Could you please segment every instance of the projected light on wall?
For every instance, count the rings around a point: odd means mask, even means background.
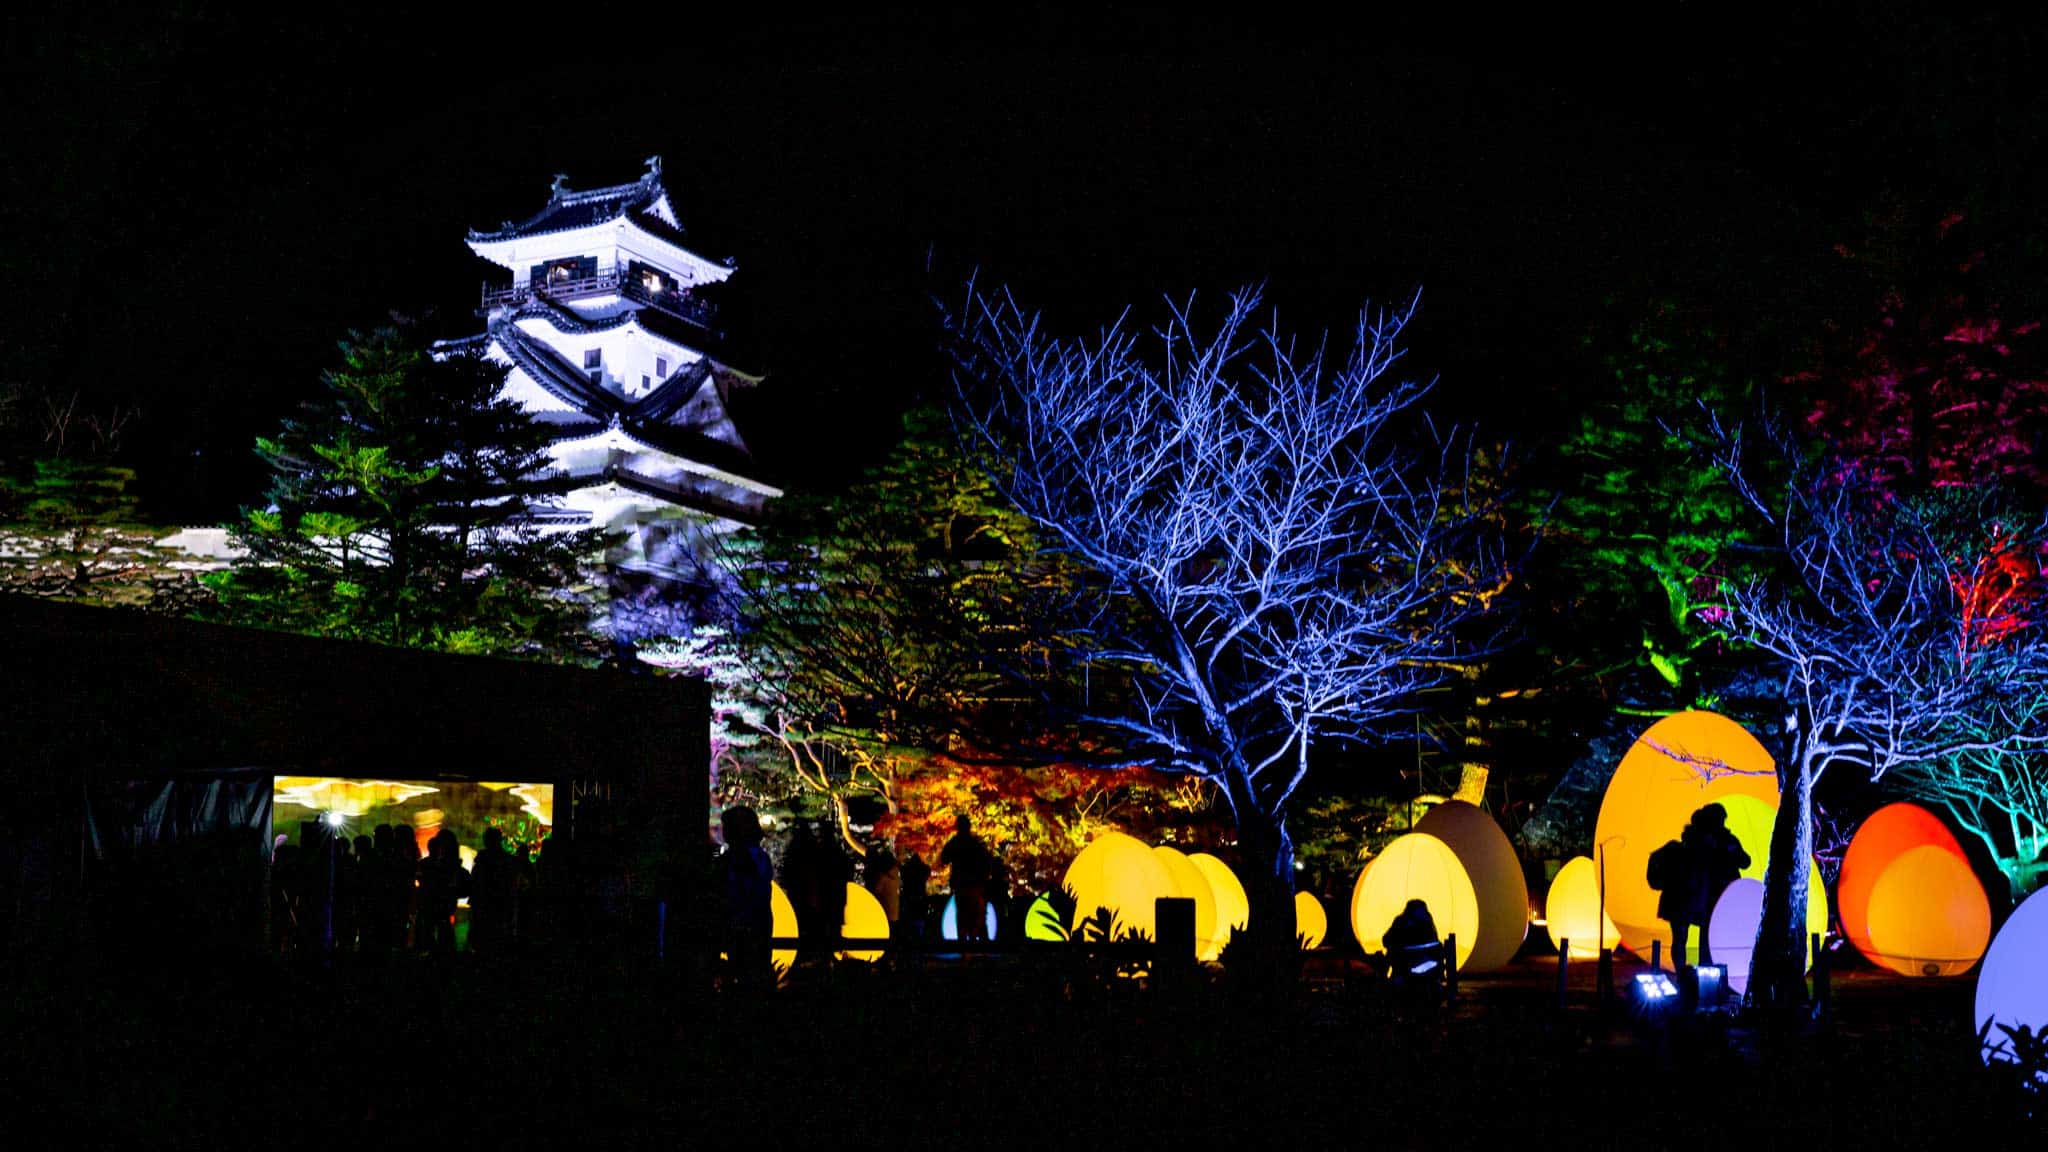
[[[1443,841],[1457,856],[1473,886],[1479,908],[1479,927],[1467,967],[1476,970],[1497,969],[1510,962],[1525,940],[1528,926],[1528,892],[1519,859],[1506,835],[1488,813],[1467,802],[1453,800],[1433,806],[1414,829]]]
[[[1934,813],[1910,803],[1893,803],[1876,810],[1858,829],[1842,859],[1838,891],[1844,935],[1870,962],[1907,976],[1960,975],[1983,956],[1990,934],[1989,902],[1957,839]]]
[[[887,939],[890,935],[890,927],[886,912],[877,897],[859,884],[848,883],[846,900],[840,936],[851,939]],[[841,961],[849,959],[870,963],[879,962],[885,953],[879,949],[851,949],[835,953]]]
[[[2048,979],[2043,976],[2043,958],[2048,956],[2048,887],[2025,899],[2004,924],[1985,955],[1978,977],[1974,1005],[1973,1027],[1980,1028],[1990,1022],[1982,1055],[1985,1060],[2015,1060],[2010,1039],[2000,1027],[2029,1027],[2035,1035],[2048,1034]],[[2043,1072],[2039,1082],[2048,1087],[2048,1071]]]
[[[335,813],[348,822],[355,822],[376,809],[401,807],[412,799],[438,791],[439,786],[431,783],[382,780],[362,780],[322,777],[281,776],[273,778],[273,804],[298,806],[319,814]]]
[[[1152,847],[1153,852],[1166,867],[1175,884],[1178,895],[1193,900],[1195,907],[1195,942],[1198,957],[1205,960],[1214,958],[1205,954],[1207,942],[1216,935],[1216,902],[1212,887],[1200,867],[1176,849],[1164,845]]]
[[[1328,924],[1327,915],[1320,901],[1312,893],[1298,890],[1295,894],[1295,909],[1296,935],[1304,949],[1314,949],[1320,947],[1327,935]]]
[[[1202,943],[1200,955],[1204,961],[1217,959],[1232,934],[1243,929],[1249,920],[1248,899],[1240,881],[1230,867],[1220,859],[1207,853],[1192,853],[1188,859],[1199,868],[1208,882],[1216,908],[1212,936]]]
[[[1381,952],[1384,933],[1411,899],[1421,899],[1429,908],[1439,939],[1454,934],[1458,937],[1455,962],[1462,968],[1470,957],[1479,928],[1479,910],[1472,883],[1455,853],[1442,841],[1425,833],[1409,833],[1397,838],[1367,865],[1356,883],[1351,906],[1351,924],[1362,949],[1369,954]]]
[[[941,916],[941,938],[948,941],[956,941],[960,939],[957,897],[949,896]],[[997,912],[992,902],[985,905],[985,939],[993,941],[997,938]]]
[[[1647,885],[1647,857],[1662,844],[1678,838],[1694,811],[1707,803],[1748,795],[1775,808],[1778,789],[1770,755],[1746,730],[1730,719],[1710,712],[1690,711],[1671,715],[1652,725],[1626,753],[1603,797],[1594,837],[1596,863],[1604,856],[1606,909],[1626,946],[1645,957],[1653,940],[1670,944],[1670,927],[1656,915],[1658,893]],[[1696,764],[1721,764],[1736,772],[1704,783]]]
[[[461,862],[468,868],[490,827],[499,828],[511,849],[539,851],[552,823],[553,784],[539,783],[448,781],[408,781],[322,777],[279,776],[272,781],[273,823],[282,831],[299,821],[339,819],[346,833],[370,834],[377,825],[390,824],[412,839],[416,853],[424,855],[433,837],[446,830],[457,838]]]
[[[1568,940],[1572,959],[1596,959],[1601,947],[1616,947],[1619,943],[1618,931],[1601,909],[1597,873],[1593,860],[1587,857],[1575,857],[1566,862],[1552,881],[1546,897],[1545,910],[1546,925],[1554,946]]]
[[[1115,832],[1104,832],[1077,855],[1065,874],[1063,886],[1076,897],[1075,926],[1092,918],[1098,909],[1107,908],[1116,919],[1117,931],[1134,931],[1150,939],[1155,932],[1155,900],[1181,895],[1165,863],[1150,848],[1130,836]]]

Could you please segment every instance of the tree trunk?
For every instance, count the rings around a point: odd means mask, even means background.
[[[1246,934],[1256,955],[1265,958],[1279,958],[1296,947],[1294,905],[1294,848],[1282,813],[1271,813],[1258,803],[1242,773],[1228,773],[1227,797],[1232,805],[1241,857],[1240,875],[1250,911]]]
[[[1763,907],[1750,969],[1748,997],[1752,1005],[1765,1010],[1785,1010],[1804,1006],[1807,996],[1805,973],[1808,948],[1806,925],[1812,839],[1812,785],[1818,774],[1809,740],[1803,729],[1789,757],[1779,763],[1780,803],[1773,829]]]

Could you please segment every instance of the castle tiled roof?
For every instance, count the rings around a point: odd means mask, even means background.
[[[559,176],[546,206],[532,217],[519,223],[507,222],[496,230],[469,230],[471,242],[488,242],[528,237],[580,228],[613,220],[625,215],[652,215],[647,211],[667,194],[657,171],[651,170],[633,183],[580,191],[570,191]],[[681,230],[655,218],[664,231],[656,234],[673,242],[680,242]]]

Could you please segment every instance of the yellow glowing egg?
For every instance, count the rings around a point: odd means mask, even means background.
[[[1571,957],[1577,959],[1596,959],[1601,947],[1617,947],[1619,942],[1618,931],[1601,909],[1596,868],[1589,857],[1576,857],[1566,862],[1552,881],[1546,899],[1545,910],[1546,924],[1554,946],[1563,947],[1560,941],[1568,941]]]
[[[1740,870],[1740,877],[1764,880],[1772,834],[1778,811],[1775,801],[1769,802],[1748,795],[1734,795],[1716,801],[1727,814],[1727,826],[1749,857],[1749,864]]]
[[[2042,957],[2048,954],[2048,888],[2043,888],[2024,900],[2002,926],[1986,954],[1977,979],[1972,1029],[1986,1029],[1982,1058],[1988,1063],[1993,1060],[2016,1061],[2011,1038],[2002,1028],[2030,1027],[2035,1035],[2048,1034],[2048,979],[2043,978]],[[2036,1081],[2048,1089],[2048,1069],[2040,1070]]]
[[[1523,944],[1528,928],[1528,891],[1521,865],[1510,841],[1491,816],[1471,803],[1454,800],[1433,806],[1414,829],[1443,841],[1456,854],[1472,883],[1479,906],[1479,926],[1468,967],[1475,970],[1497,969],[1509,963]]]
[[[1924,808],[1908,803],[1892,803],[1879,808],[1861,823],[1844,854],[1838,880],[1837,896],[1844,936],[1869,960],[1882,966],[1892,966],[1878,956],[1869,931],[1870,896],[1880,877],[1900,855],[1922,846],[1935,846],[1966,860],[1960,844],[1942,821]]]
[[[1155,900],[1179,895],[1179,890],[1165,863],[1144,844],[1122,833],[1105,832],[1085,848],[1070,865],[1063,882],[1076,900],[1076,925],[1091,918],[1098,909],[1107,909],[1115,918],[1117,932],[1134,931],[1150,939],[1155,933]]]
[[[857,939],[888,939],[890,932],[886,912],[877,897],[860,885],[849,882],[841,930],[842,937]],[[878,949],[856,949],[836,952],[837,959],[843,960],[851,959],[869,963],[879,962],[885,953]]]
[[[1940,845],[1924,844],[1899,854],[1886,868],[1870,891],[1867,916],[1871,960],[1895,972],[1910,976],[1952,976],[1964,974],[1982,958],[1990,939],[1991,912],[1986,894],[1968,863]]]
[[[1351,908],[1351,925],[1364,952],[1381,953],[1384,933],[1411,898],[1422,900],[1429,910],[1439,938],[1456,934],[1456,964],[1462,969],[1471,955],[1479,930],[1479,909],[1472,883],[1455,853],[1442,841],[1425,833],[1409,833],[1396,839],[1367,865],[1355,885]]]
[[[1296,934],[1304,949],[1319,948],[1326,936],[1328,926],[1327,915],[1321,903],[1312,893],[1305,891],[1296,891],[1295,898]]]
[[[1647,884],[1647,864],[1650,854],[1663,844],[1679,837],[1696,808],[1734,796],[1751,796],[1774,807],[1778,801],[1773,761],[1762,745],[1736,722],[1712,712],[1690,711],[1667,716],[1650,727],[1625,754],[1604,794],[1594,836],[1596,868],[1604,869],[1606,909],[1627,947],[1646,957],[1653,939],[1670,945],[1670,927],[1656,915],[1658,893]],[[1708,782],[1701,773],[1707,770],[1723,774]]]
[[[771,935],[776,938],[795,938],[798,934],[797,917],[792,903],[778,883],[771,881]],[[795,964],[797,954],[795,949],[776,949],[771,952],[771,960],[780,983]]]
[[[1192,853],[1187,858],[1202,872],[1210,887],[1215,910],[1211,933],[1201,948],[1201,957],[1204,961],[1217,959],[1232,933],[1244,929],[1249,919],[1248,899],[1240,882],[1228,865],[1215,856],[1205,853]]]
[[[1193,900],[1195,904],[1195,939],[1198,955],[1205,950],[1206,943],[1215,935],[1216,903],[1211,886],[1202,870],[1185,855],[1173,848],[1161,845],[1151,849],[1166,867],[1174,882],[1179,896]]]

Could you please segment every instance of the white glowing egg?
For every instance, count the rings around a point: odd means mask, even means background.
[[[1982,1056],[1987,1063],[1994,1059],[2014,1061],[2011,1038],[2003,1029],[2029,1028],[2036,1037],[2048,1032],[2048,975],[2044,975],[2044,957],[2048,957],[2048,888],[2043,888],[2022,902],[1999,931],[1985,955],[1979,972],[1974,1003],[1974,1027],[1985,1032]],[[2048,1072],[2044,1072],[2040,1082],[2048,1087]]]

